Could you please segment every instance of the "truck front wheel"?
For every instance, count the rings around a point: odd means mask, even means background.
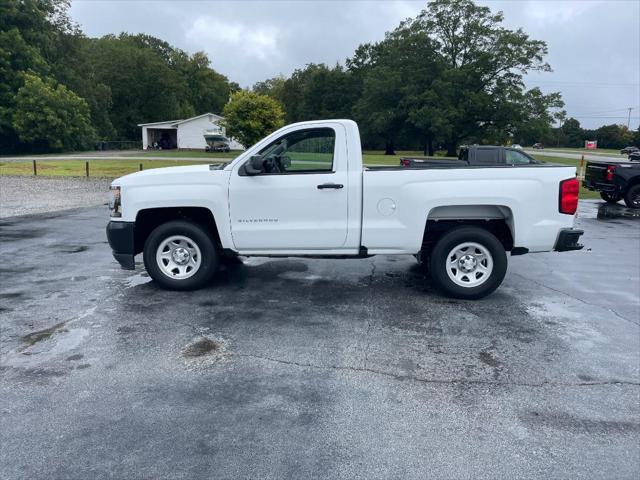
[[[494,291],[502,282],[506,273],[507,265],[506,253],[504,247],[498,239],[490,232],[481,228],[461,226],[448,231],[438,241],[431,252],[429,258],[429,269],[434,285],[448,295],[456,298],[467,299],[477,299],[485,297]]]
[[[194,290],[205,286],[216,272],[220,260],[214,243],[205,229],[197,224],[181,220],[164,223],[153,230],[145,242],[143,256],[145,267],[150,276],[163,288],[173,290]]]

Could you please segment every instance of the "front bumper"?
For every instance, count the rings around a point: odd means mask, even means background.
[[[135,268],[135,239],[134,234],[136,225],[132,222],[116,222],[112,221],[107,224],[106,230],[107,238],[112,250],[113,255],[123,269],[132,270]]]
[[[585,246],[579,243],[578,242],[580,236],[584,234],[583,230],[569,228],[561,230],[558,236],[554,250],[560,252],[576,250],[582,249]]]

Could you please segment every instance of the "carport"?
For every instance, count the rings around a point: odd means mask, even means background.
[[[177,136],[177,126],[175,126],[176,120],[171,121],[153,123],[141,124],[142,130],[143,150],[152,147],[156,144],[163,149],[174,149],[178,147]]]
[[[153,147],[156,143],[163,149],[173,149],[177,148],[177,128],[149,128],[147,131],[147,145]]]

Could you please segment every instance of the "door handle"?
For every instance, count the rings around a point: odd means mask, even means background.
[[[317,188],[320,189],[341,189],[344,187],[343,184],[327,183],[323,184],[317,185]]]

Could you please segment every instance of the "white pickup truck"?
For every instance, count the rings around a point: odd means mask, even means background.
[[[116,179],[111,186],[110,215],[107,234],[114,256],[124,269],[134,269],[134,256],[142,251],[146,271],[163,288],[186,290],[205,286],[228,256],[297,256],[339,258],[368,257],[374,255],[414,255],[426,266],[434,284],[447,294],[461,298],[482,298],[498,288],[507,269],[507,252],[516,255],[533,252],[578,250],[583,247],[577,242],[583,232],[572,228],[578,201],[578,185],[575,168],[522,160],[490,166],[462,166],[433,162],[417,167],[363,167],[360,137],[356,123],[347,119],[294,123],[271,134],[227,164],[172,167],[147,170]]]

